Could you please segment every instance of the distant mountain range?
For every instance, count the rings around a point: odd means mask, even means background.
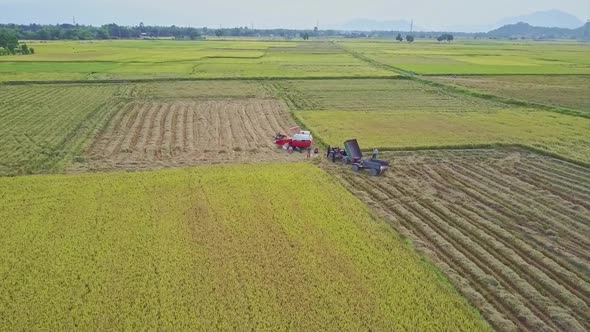
[[[506,25],[487,33],[486,36],[490,38],[510,38],[515,39],[515,38],[538,39],[583,39],[587,40],[590,39],[590,22],[576,29],[561,28],[553,27],[541,27],[533,26],[527,23],[519,22],[521,23]]]
[[[530,24],[531,26],[542,27],[552,27],[574,29],[581,27],[584,23],[574,15],[557,10],[551,10],[549,11],[541,11],[526,15],[507,18],[499,21],[498,26],[513,24],[521,22]]]
[[[571,14],[557,10],[550,10],[548,11],[540,11],[525,15],[506,18],[492,24],[470,25],[463,25],[449,26],[443,29],[437,29],[455,32],[465,32],[469,33],[490,31],[506,25],[516,24],[521,22],[526,23],[534,27],[564,28],[569,29],[577,29],[585,24],[577,17]],[[369,19],[357,19],[342,24],[330,27],[337,30],[354,31],[410,31],[411,22],[406,20],[401,20],[381,21]],[[414,25],[413,31],[424,31],[419,23]]]

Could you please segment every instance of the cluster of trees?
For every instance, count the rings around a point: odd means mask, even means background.
[[[20,53],[24,55],[34,54],[35,52],[34,48],[28,46],[26,43],[22,43],[20,46]]]
[[[439,36],[436,38],[439,42],[443,41],[447,41],[450,42],[454,40],[454,36],[451,34],[447,33],[443,33],[443,34]],[[410,34],[406,36],[405,40],[410,43],[415,41],[414,36]],[[404,39],[401,34],[402,33],[398,33],[395,39],[399,41],[401,43]],[[426,37],[421,37],[424,38]]]
[[[437,36],[437,41],[442,42],[442,41],[446,41],[450,42],[454,40],[454,36],[451,34],[445,33],[438,37]]]
[[[407,35],[406,37],[406,41],[410,43],[414,42],[414,36],[412,35]],[[400,42],[402,42],[404,39],[401,34],[402,33],[398,33],[398,34],[395,39],[399,41]]]
[[[18,47],[18,39],[17,34],[13,31],[6,29],[0,29],[0,48],[2,48],[1,53],[5,53],[14,54],[14,50]]]
[[[34,54],[34,49],[29,47],[25,44],[19,44],[17,32],[7,29],[0,29],[0,55],[4,55],[23,54],[23,55]]]

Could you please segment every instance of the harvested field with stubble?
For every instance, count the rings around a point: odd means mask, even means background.
[[[386,153],[382,158],[392,160],[393,166],[383,178],[374,178],[354,174],[338,165],[325,164],[348,189],[373,208],[399,232],[412,241],[419,251],[424,253],[449,277],[452,282],[483,314],[497,330],[551,331],[555,330],[586,331],[590,328],[590,183],[590,170],[558,160],[524,151],[511,150],[472,150],[408,152]]]
[[[256,81],[230,81],[167,82],[126,84],[59,84],[0,86],[0,176],[52,173],[102,171],[121,169],[130,170],[156,169],[166,167],[227,163],[242,163],[278,161],[292,162],[306,159],[300,153],[289,155],[272,144],[272,138],[278,131],[285,132],[296,124],[283,102],[273,97],[267,86]]]
[[[167,167],[229,163],[247,163],[263,161],[291,161],[304,160],[299,153],[290,155],[273,144],[271,138],[278,132],[285,132],[295,124],[282,103],[271,99],[220,99],[218,100],[168,100],[134,101],[126,105],[118,112],[88,151],[88,167],[93,170],[128,169],[153,169]]]

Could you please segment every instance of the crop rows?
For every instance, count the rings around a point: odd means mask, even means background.
[[[488,320],[499,330],[515,330],[546,331],[559,330],[582,331],[590,329],[590,203],[590,170],[552,159],[517,151],[504,152],[466,152],[427,152],[414,155],[391,154],[395,166],[384,178],[376,179],[340,171],[338,176],[348,188],[377,210],[401,233],[408,237],[444,271],[459,290],[477,306]]]
[[[154,168],[168,166],[210,164],[229,162],[238,162],[245,163],[261,160],[292,160],[272,143],[272,136],[278,132],[285,132],[294,125],[289,114],[280,103],[273,100],[259,99],[236,99],[232,100],[212,100],[206,101],[184,100],[169,101],[161,100],[130,102],[120,109],[89,150],[90,167],[97,169],[121,168],[125,169]]]
[[[575,109],[585,111],[590,111],[590,80],[590,76],[571,75],[567,76],[543,76],[510,75],[506,76],[495,76],[431,77],[429,79],[442,83],[454,84],[494,95],[545,104]]]
[[[112,97],[117,90],[117,86],[30,86],[25,89],[18,87],[6,86],[0,88],[0,153],[2,157],[0,164],[0,175],[43,172],[58,169],[69,160],[80,155],[86,143],[92,136],[108,119],[111,110],[119,103]]]
[[[507,108],[503,104],[473,97],[449,92],[444,89],[427,85],[413,80],[401,79],[349,79],[347,80],[312,80],[284,81],[275,83],[277,89],[287,95],[286,101],[291,100],[290,106],[297,110],[330,110],[353,111],[421,111],[461,112],[477,111],[481,112],[497,110]]]

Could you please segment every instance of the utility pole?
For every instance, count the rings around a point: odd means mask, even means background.
[[[411,26],[410,33],[413,33],[413,18],[411,21]]]
[[[76,25],[76,20],[74,15],[73,18],[73,25]]]

